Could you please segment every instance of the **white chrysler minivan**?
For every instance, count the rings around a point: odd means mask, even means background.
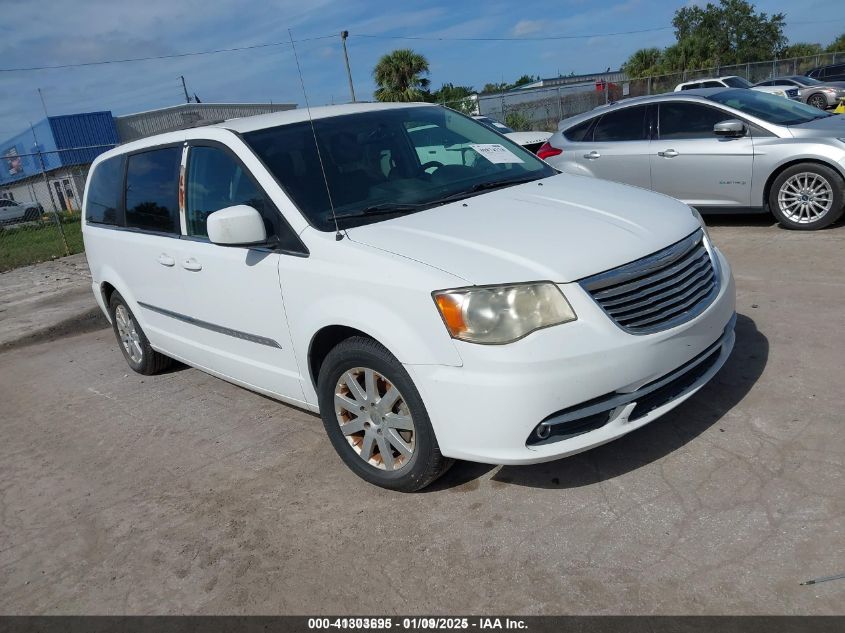
[[[699,390],[722,367],[734,344],[735,288],[728,262],[711,243],[697,213],[677,200],[633,187],[561,174],[524,149],[458,112],[426,104],[356,104],[261,115],[147,138],[112,149],[95,160],[85,193],[84,238],[96,299],[110,320],[128,364],[138,373],[155,374],[174,358],[241,386],[320,414],[331,443],[347,465],[368,482],[402,491],[420,490],[445,471],[455,458],[497,464],[528,464],[556,459],[608,442],[657,418]]]

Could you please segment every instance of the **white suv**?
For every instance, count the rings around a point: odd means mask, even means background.
[[[723,365],[734,343],[734,285],[727,261],[709,240],[697,214],[678,201],[637,188],[558,173],[534,155],[469,118],[445,108],[423,104],[362,104],[311,109],[264,115],[144,139],[113,149],[96,159],[85,192],[84,238],[96,299],[112,323],[127,363],[144,375],[162,370],[173,358],[260,393],[320,414],[335,450],[354,472],[376,485],[407,491],[427,486],[456,458],[499,464],[528,464],[556,459],[610,441],[655,419],[697,391]],[[429,158],[439,152],[461,157],[446,164]]]
[[[793,89],[787,86],[768,86],[754,85],[742,77],[736,76],[724,76],[722,77],[698,79],[685,82],[679,84],[675,87],[674,92],[704,88],[746,88],[779,96],[795,100],[800,100],[799,90],[796,88]]]

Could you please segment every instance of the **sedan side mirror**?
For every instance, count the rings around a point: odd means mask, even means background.
[[[210,214],[207,219],[207,229],[209,240],[215,244],[227,246],[256,246],[266,244],[267,236],[263,219],[258,211],[249,205],[236,205],[221,209]]]
[[[740,137],[745,135],[746,131],[746,126],[742,121],[734,119],[726,120],[715,124],[713,130],[715,135],[726,137]]]

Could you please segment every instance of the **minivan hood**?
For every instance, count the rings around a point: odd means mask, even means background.
[[[462,278],[470,284],[480,285],[541,280],[569,282],[636,260],[678,241],[700,227],[688,206],[672,198],[634,187],[580,176],[562,174],[539,181],[510,187],[409,215],[347,230],[350,240],[419,261]]]

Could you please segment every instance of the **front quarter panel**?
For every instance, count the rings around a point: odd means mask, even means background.
[[[431,296],[433,290],[466,285],[460,278],[412,260],[357,243],[348,238],[336,241],[334,235],[308,228],[301,236],[311,252],[308,258],[286,257],[280,262],[280,279],[298,364],[303,377],[303,387],[308,404],[316,405],[316,392],[310,379],[308,357],[311,343],[318,332],[325,327],[335,325],[350,327],[361,331],[381,343],[403,364],[460,366],[462,362],[457,350],[442,321]]]
[[[764,137],[754,139],[754,171],[752,182],[751,202],[752,206],[766,205],[766,187],[771,175],[788,165],[804,161],[824,163],[839,172],[845,179],[845,144],[835,139],[791,138]]]

